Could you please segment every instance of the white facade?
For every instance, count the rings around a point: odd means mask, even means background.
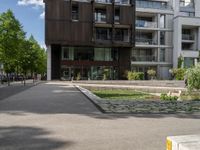
[[[51,61],[52,56],[50,55],[52,55],[51,46],[49,46],[51,45],[47,46],[47,79],[49,82],[52,78],[51,77],[51,63],[52,59]]]
[[[157,77],[161,79],[165,79],[170,78],[169,69],[173,67],[177,67],[177,60],[180,55],[184,57],[185,64],[188,65],[187,63],[192,61],[190,58],[195,58],[199,55],[198,51],[200,48],[199,40],[200,42],[200,18],[198,18],[200,14],[200,0],[196,0],[194,4],[189,0],[136,0],[136,47],[132,51],[132,70],[145,72],[151,68],[157,70]],[[192,15],[194,13],[195,14],[193,17],[185,15]],[[188,14],[188,11],[193,12]],[[185,33],[191,33],[189,35]]]
[[[174,21],[173,19],[174,25],[174,37],[173,35],[174,41],[173,62],[173,67],[177,67],[178,63],[178,57],[182,56],[184,61],[184,66],[187,67],[194,64],[199,55],[200,45],[200,1],[198,0],[185,0],[185,4],[184,2],[180,3],[177,2],[179,1],[175,1],[174,5],[180,7],[174,7]]]

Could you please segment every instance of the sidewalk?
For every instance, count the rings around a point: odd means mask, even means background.
[[[10,86],[20,85],[24,85],[24,83],[25,82],[21,81],[13,81],[15,82],[10,82]],[[28,84],[34,84],[32,83],[36,84],[42,81],[36,80],[35,79],[34,83],[32,79],[29,80],[28,81],[27,79],[25,83]],[[8,83],[6,82],[2,83],[4,84],[0,84],[0,88],[7,87],[8,85]]]

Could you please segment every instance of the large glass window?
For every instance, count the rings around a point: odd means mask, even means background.
[[[99,40],[111,40],[111,29],[105,28],[96,28],[96,39]]]
[[[74,48],[72,47],[63,47],[62,50],[62,59],[65,60],[74,60]]]
[[[115,15],[114,20],[115,18],[115,23],[119,23],[120,21],[120,9],[119,8],[115,8]]]
[[[78,21],[79,19],[79,10],[78,5],[74,5],[73,3],[72,8],[72,20]]]
[[[115,40],[118,41],[129,42],[129,33],[128,29],[115,29]]]
[[[95,21],[98,22],[106,22],[106,9],[99,9],[99,8],[95,10]]]
[[[112,57],[112,52],[111,54],[112,50],[111,48],[95,48],[94,51],[94,60],[99,61],[112,61],[113,60]]]
[[[93,48],[89,47],[74,47],[74,60],[85,60],[92,61],[94,57]]]

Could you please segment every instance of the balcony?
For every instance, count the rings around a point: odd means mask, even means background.
[[[128,29],[115,29],[114,40],[118,42],[129,42],[130,40],[129,33]]]
[[[136,0],[136,7],[141,8],[146,8],[155,9],[168,10],[172,10],[172,7],[168,5],[167,4],[166,2],[162,2],[148,1],[144,1]]]
[[[157,28],[157,23],[156,22],[152,22],[143,20],[136,20],[136,27],[150,28]]]
[[[138,56],[133,56],[131,57],[131,61],[136,62],[157,62],[157,57],[156,56],[146,55],[140,55]]]
[[[129,5],[130,4],[130,0],[115,0],[115,4],[118,5]]]
[[[190,2],[180,2],[180,7],[183,7],[194,8],[194,3]]]
[[[137,38],[136,36],[135,42],[136,40],[136,45],[157,45],[157,42],[151,39],[147,39],[143,38],[145,39],[141,38]]]
[[[112,3],[112,0],[95,0],[96,3]]]
[[[192,35],[186,34],[182,34],[182,40],[189,40],[193,41],[194,40],[194,36]]]

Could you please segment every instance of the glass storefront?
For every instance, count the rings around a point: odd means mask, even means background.
[[[109,66],[93,66],[89,67],[85,66],[75,66],[77,67],[71,66],[71,67],[63,65],[62,67],[61,65],[61,79],[64,80],[77,80],[77,79],[79,76],[81,80],[114,80],[118,78],[118,72],[117,67]]]

